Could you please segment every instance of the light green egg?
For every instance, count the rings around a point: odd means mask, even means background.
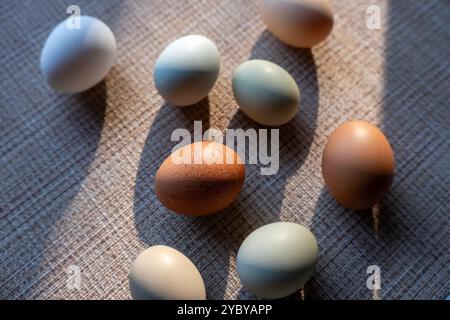
[[[285,297],[299,290],[309,279],[313,273],[317,262],[318,252],[318,246],[315,238],[308,228],[298,224],[289,222],[277,222],[260,227],[251,233],[243,242],[238,252],[237,259],[237,270],[242,283],[246,289],[258,297],[273,299]]]
[[[232,83],[234,97],[242,112],[255,121],[263,125],[270,126],[279,126],[288,122],[294,118],[299,109],[300,95],[300,91],[293,77],[283,68],[271,62],[263,60],[251,60],[242,64],[235,70]]]

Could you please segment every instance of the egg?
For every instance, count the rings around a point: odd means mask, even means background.
[[[67,20],[66,20],[57,25],[50,34],[47,39],[42,50],[40,61],[40,68],[48,83],[55,91],[66,93],[78,93],[89,89],[103,80],[113,65],[116,53],[116,43],[114,35],[108,26],[98,19],[88,16],[80,16],[80,28],[69,29]]]
[[[369,208],[378,203],[388,190],[393,180],[395,165],[394,153],[388,140],[378,128],[364,121],[350,121],[337,128],[328,139],[322,157],[322,173],[326,186],[336,200],[345,207],[356,210]]]
[[[263,20],[269,30],[278,38],[283,42],[294,47],[309,48],[323,41],[330,33],[333,27],[334,20],[331,6],[328,0],[260,0],[259,10]]]
[[[205,300],[206,296],[204,283],[201,275],[195,265],[184,255],[180,252],[168,246],[156,245],[145,250],[133,261],[129,277],[129,287],[131,295],[134,300]]]
[[[232,81],[232,86],[234,97],[242,112],[255,121],[263,125],[270,126],[279,126],[288,122],[293,119],[299,110],[300,92],[298,87],[295,81],[287,71],[281,67],[271,62],[263,60],[251,60],[242,64],[235,70]]]
[[[171,154],[161,165],[156,174],[154,183],[157,197],[164,206],[177,213],[190,216],[205,216],[219,211],[230,205],[236,198],[242,189],[245,178],[245,166],[237,153],[232,149],[222,144],[211,141],[202,141],[182,147]]]
[[[187,106],[192,105],[206,98],[218,78],[220,67],[220,55],[218,50],[214,43],[209,39],[200,35],[188,35],[174,41],[165,48],[156,61],[154,69],[154,77],[155,85],[158,91],[163,98],[170,103],[177,106]]]
[[[318,246],[315,238],[308,228],[298,224],[289,222],[277,222],[260,227],[251,233],[244,241],[240,247],[237,257],[237,272],[245,288],[258,297],[273,299],[285,297],[295,292],[304,286],[313,273],[317,262],[318,254]]]

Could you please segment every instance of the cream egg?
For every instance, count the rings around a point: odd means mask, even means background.
[[[330,33],[333,27],[334,20],[331,6],[328,0],[261,0],[259,5],[260,13],[264,22],[272,33],[282,41],[294,47],[309,48],[323,41]]]
[[[154,69],[154,79],[156,88],[162,97],[168,102],[177,106],[185,106],[192,105],[206,98],[218,78],[220,67],[220,54],[215,44],[209,39],[200,35],[188,35],[174,41],[165,48],[156,61]]]
[[[50,34],[47,39],[42,50],[40,61],[40,68],[48,83],[54,90],[65,93],[78,93],[89,89],[102,81],[113,65],[116,53],[116,43],[114,35],[108,26],[97,18],[86,16],[81,16],[80,21],[79,28],[72,25],[66,20],[58,24]]]
[[[132,298],[136,300],[205,300],[206,296],[204,283],[200,273],[194,264],[184,255],[180,252],[168,246],[157,245],[144,250],[135,260],[132,264],[129,279],[129,286]]]

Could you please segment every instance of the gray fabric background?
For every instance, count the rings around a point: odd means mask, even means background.
[[[232,0],[77,1],[83,12],[106,21],[115,34],[118,45],[117,62],[105,81],[90,91],[74,96],[57,94],[48,88],[39,71],[39,54],[48,33],[65,15],[65,9],[74,1],[0,1],[0,298],[129,299],[127,276],[130,264],[141,250],[153,244],[171,245],[189,256],[203,274],[209,299],[255,298],[241,287],[235,268],[235,256],[240,244],[247,234],[261,225],[279,220],[296,222],[309,226],[318,238],[320,254],[317,270],[305,289],[306,299],[444,299],[450,292],[449,246],[450,120],[449,100],[450,5],[448,1],[362,1],[341,0],[333,2],[336,21],[332,35],[324,42],[311,50],[294,49],[283,45],[267,32],[257,13],[256,1]],[[207,218],[189,219],[169,212],[158,203],[153,190],[153,177],[159,165],[174,145],[170,140],[171,130],[181,127],[192,129],[194,119],[220,129],[258,127],[238,111],[230,90],[233,69],[250,58],[268,59],[285,67],[299,83],[303,98],[299,116],[280,130],[280,172],[272,177],[259,176],[259,166],[248,166],[245,187],[237,201],[224,212]],[[320,167],[320,160],[326,137],[339,125],[349,119],[364,119],[380,126],[391,142],[396,153],[397,169],[393,186],[379,207],[378,214],[356,214],[339,206],[324,188]],[[200,33],[214,40],[223,56],[221,75],[208,100],[190,108],[181,109],[165,104],[154,88],[152,73],[154,61],[165,46],[176,38],[191,33]],[[366,287],[366,268],[373,263],[381,267],[382,289],[374,293]],[[368,30],[366,10],[371,3],[381,7],[382,30]],[[71,264],[81,269],[81,289],[72,289],[67,286]]]

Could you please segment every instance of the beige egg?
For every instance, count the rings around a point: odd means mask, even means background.
[[[177,213],[190,216],[203,216],[218,212],[231,204],[236,198],[242,189],[245,178],[245,166],[239,156],[234,150],[223,144],[211,141],[204,141],[188,145],[177,150],[168,157],[161,165],[155,177],[155,189],[157,197],[165,207]]]
[[[206,296],[204,282],[198,270],[192,262],[184,255],[180,252],[172,248],[165,246],[157,245],[144,250],[136,259],[132,264],[129,279],[129,286],[132,298],[135,300],[205,300]]]
[[[334,20],[331,6],[328,0],[260,0],[260,13],[264,22],[269,30],[279,39],[289,45],[302,48],[309,48],[323,41],[330,33],[333,27]]]

